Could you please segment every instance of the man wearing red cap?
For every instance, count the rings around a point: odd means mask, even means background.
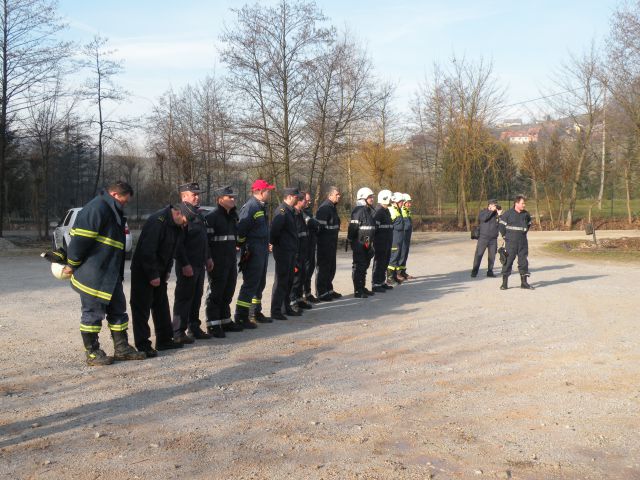
[[[240,211],[237,229],[238,235],[238,242],[241,247],[240,258],[240,270],[243,276],[243,282],[237,298],[234,322],[226,326],[224,330],[239,331],[245,328],[256,328],[256,324],[250,320],[262,323],[270,323],[271,319],[262,315],[262,294],[265,287],[269,252],[269,225],[266,207],[271,191],[276,187],[259,178],[252,184],[252,196],[243,206]]]

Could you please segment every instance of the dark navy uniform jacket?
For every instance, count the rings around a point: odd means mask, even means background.
[[[284,203],[282,203],[277,209],[271,224],[270,235],[270,243],[276,247],[291,253],[296,254],[298,250],[298,232],[294,215],[294,208]]]
[[[335,204],[327,199],[321,204],[316,213],[316,219],[319,225],[320,229],[318,233],[318,242],[327,243],[333,242],[337,246],[338,235],[340,228],[340,221]]]
[[[241,246],[247,243],[255,243],[262,244],[266,246],[269,242],[269,234],[268,217],[265,204],[252,196],[243,206],[240,211],[238,225],[238,242]]]
[[[294,214],[298,238],[298,255],[301,260],[305,258],[308,255],[310,246],[310,231],[304,211],[295,211]]]
[[[238,215],[235,207],[228,212],[224,207],[218,206],[205,217],[208,239],[211,255],[214,262],[214,268],[220,268],[227,264],[231,264],[235,265],[236,259],[237,230],[238,220]]]
[[[530,214],[525,210],[519,213],[513,208],[512,208],[503,213],[499,220],[499,230],[501,235],[505,237],[507,241],[512,239],[517,240],[522,238],[526,238],[526,235],[530,227],[532,222]]]
[[[67,262],[74,270],[71,280],[72,287],[81,294],[90,296],[105,304],[109,304],[118,281],[122,281],[124,272],[125,219],[120,205],[112,196],[105,192],[88,202],[78,214],[74,226],[70,232],[72,239],[68,247],[67,256]]]
[[[478,217],[479,231],[479,236],[483,238],[492,239],[497,238],[498,234],[498,216],[496,211],[492,211],[488,209],[485,209],[480,212]]]
[[[199,209],[199,215],[192,221],[187,226],[183,235],[177,245],[175,258],[178,266],[181,267],[186,265],[190,265],[194,268],[203,268],[207,260],[210,256],[207,239],[207,232],[205,222],[202,216],[203,210]]]
[[[377,227],[374,239],[374,245],[386,248],[392,244],[393,232],[393,223],[391,219],[391,214],[388,208],[378,205],[375,210],[374,217]]]
[[[367,245],[368,249],[372,246],[376,230],[376,222],[374,219],[374,209],[368,205],[358,205],[353,209],[349,226],[348,235],[349,240],[358,242],[362,245]]]
[[[176,247],[185,230],[174,223],[170,205],[150,215],[143,226],[131,263],[131,269],[143,272],[149,281],[159,277],[163,281],[171,270]]]

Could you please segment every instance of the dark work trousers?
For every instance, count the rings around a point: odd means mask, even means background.
[[[520,236],[506,240],[507,261],[502,268],[502,275],[510,275],[515,258],[517,257],[518,261],[518,270],[521,275],[529,274],[528,265],[528,241],[526,235],[520,235]]]
[[[316,235],[310,235],[309,240],[309,250],[304,263],[305,265],[305,275],[303,287],[303,294],[305,297],[311,294],[311,282],[314,272],[316,265],[316,257],[317,239]]]
[[[489,251],[488,252],[488,271],[493,271],[494,264],[497,250],[497,238],[492,238],[480,237],[477,241],[472,271],[476,272],[479,270],[485,250]]]
[[[189,329],[193,332],[200,330],[200,309],[204,286],[205,272],[205,267],[197,268],[193,267],[193,276],[187,277],[182,274],[182,267],[177,264],[175,270],[177,279],[176,283],[173,310],[173,330],[175,333],[184,332]]]
[[[296,256],[296,252],[274,246],[273,253],[275,264],[275,280],[272,288],[271,309],[271,314],[278,313],[282,313],[282,309],[288,304],[289,294],[291,290],[292,279],[294,271]]]
[[[303,292],[306,276],[307,260],[308,252],[304,251],[298,255],[295,264],[294,273],[291,280],[290,301],[292,304],[298,301],[304,300]]]
[[[400,253],[400,257],[399,261],[401,270],[406,270],[406,266],[409,253],[412,233],[412,230],[404,230],[404,238],[401,246]]]
[[[168,272],[161,274],[159,287],[151,286],[145,274],[132,269],[131,276],[131,288],[130,303],[132,316],[134,337],[136,348],[145,350],[151,346],[150,337],[149,316],[152,315],[156,338],[156,345],[170,341],[173,335],[166,280]]]
[[[126,300],[123,289],[122,281],[118,281],[109,304],[104,304],[95,297],[84,294],[80,294],[81,304],[81,315],[80,330],[84,332],[99,333],[102,325],[102,320],[106,317],[110,331],[127,331],[129,318],[128,318],[126,306]]]
[[[228,323],[231,319],[231,311],[230,306],[236,287],[237,277],[236,259],[234,255],[233,258],[222,261],[214,262],[214,269],[208,273],[208,285],[206,301],[206,312],[207,326],[211,327]]]
[[[366,282],[366,273],[374,254],[374,250],[371,246],[368,250],[359,241],[353,241],[352,244],[353,255],[352,274],[353,283],[355,292],[360,292],[364,291]]]
[[[388,269],[391,273],[396,274],[401,270],[401,255],[403,251],[404,245],[404,230],[399,230],[393,229],[393,238]]]
[[[374,252],[372,279],[372,286],[374,287],[383,285],[386,281],[387,268],[388,268],[391,252],[391,244],[386,242],[381,244],[374,244],[375,251]]]
[[[248,319],[251,308],[256,313],[262,311],[262,294],[265,287],[269,253],[267,244],[255,242],[256,243],[249,243],[247,247],[250,252],[250,257],[244,266],[242,271],[243,281],[237,298],[235,316],[240,319]]]
[[[333,280],[335,276],[336,270],[337,240],[323,241],[320,238],[317,245],[317,261],[316,284],[316,294],[318,298],[328,293],[333,292]]]

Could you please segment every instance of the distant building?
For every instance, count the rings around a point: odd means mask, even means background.
[[[530,127],[532,128],[517,130],[506,130],[500,134],[500,140],[507,141],[511,144],[520,144],[537,143],[541,127]]]
[[[495,125],[499,128],[522,127],[523,123],[522,119],[504,119],[502,122]]]

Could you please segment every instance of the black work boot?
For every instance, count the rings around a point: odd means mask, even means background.
[[[222,325],[213,325],[207,327],[207,333],[211,336],[217,338],[225,338],[226,336],[224,329]]]
[[[140,352],[128,344],[128,339],[126,330],[124,331],[112,331],[111,332],[114,344],[114,359],[118,361],[139,360],[143,360],[147,358],[145,352]]]
[[[244,330],[243,323],[248,320],[248,311],[245,315],[241,315],[237,314],[234,316],[234,320],[230,322],[225,324],[224,329],[227,332],[241,332]]]
[[[250,320],[251,320],[257,323],[273,323],[273,321],[270,317],[266,317],[262,312],[254,312],[254,313],[250,315]]]
[[[478,274],[478,270],[476,269],[472,269],[470,277],[471,276],[473,278],[477,277]]]
[[[507,290],[508,288],[508,275],[502,275],[502,284],[500,287],[501,290]]]
[[[100,349],[97,333],[87,332],[81,332],[86,354],[86,363],[90,366],[101,366],[113,364],[114,358],[106,355],[104,351]]]
[[[528,285],[527,277],[530,275],[526,274],[522,274],[520,275],[521,279],[521,288],[524,289],[529,289],[533,290],[534,289],[529,283]]]
[[[486,276],[491,278],[495,278],[496,276],[492,270],[488,270]]]

